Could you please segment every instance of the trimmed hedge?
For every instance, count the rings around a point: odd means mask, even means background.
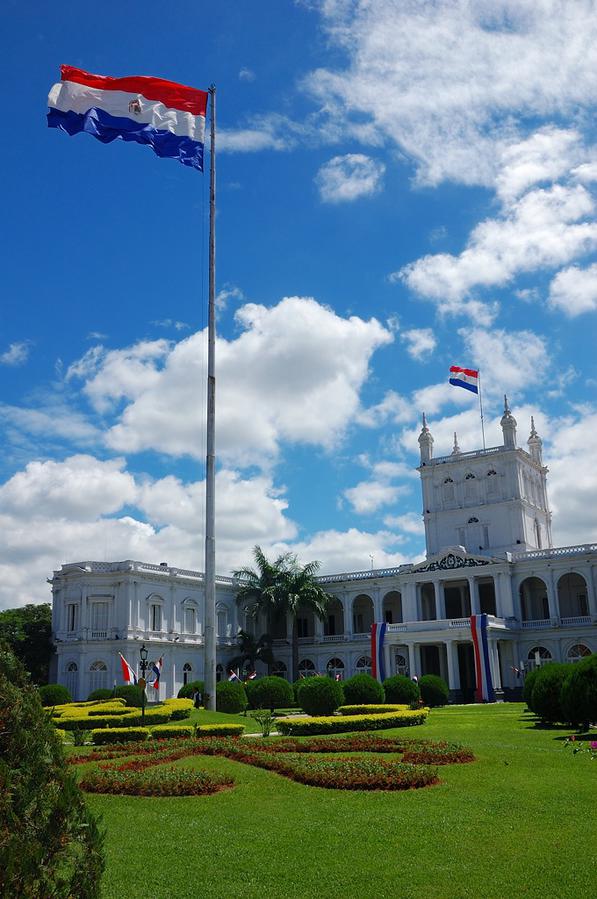
[[[428,674],[421,677],[419,681],[419,686],[422,700],[425,706],[432,707],[442,706],[447,704],[449,696],[449,688],[445,681],[439,676]]]
[[[139,686],[131,685],[120,685],[114,692],[114,696],[116,697],[125,699],[126,705],[133,708],[141,708],[142,704],[142,690]]]
[[[146,728],[138,727],[130,727],[128,728],[112,728],[96,729],[92,730],[91,735],[92,741],[94,745],[100,745],[116,743],[142,742],[146,740],[148,736],[148,732]]]
[[[72,702],[71,694],[66,687],[60,684],[49,684],[38,688],[41,702],[44,707],[60,705]]]
[[[588,729],[588,724],[597,722],[597,653],[592,655],[572,665],[572,669],[562,686],[561,703],[565,720],[575,725]]]
[[[248,682],[245,687],[249,704],[252,709],[269,709],[273,712],[274,708],[284,708],[294,703],[294,692],[290,683],[280,676],[265,676]]]
[[[533,712],[544,721],[549,723],[562,722],[566,720],[561,701],[562,688],[572,669],[572,665],[564,663],[549,663],[538,669],[538,674],[534,681],[532,693]]]
[[[236,681],[224,681],[217,684],[216,689],[216,709],[221,712],[228,713],[238,713],[244,711],[247,706],[247,696],[243,684]]]
[[[427,717],[428,710],[422,709],[388,713],[348,716],[334,716],[324,717],[279,719],[276,726],[279,732],[285,735],[294,736],[324,734],[384,729],[423,724]]]
[[[532,694],[535,682],[540,672],[541,668],[536,668],[525,675],[523,687],[523,699],[526,703],[530,711],[534,711],[532,698]]]
[[[209,724],[205,725],[198,725],[196,728],[196,737],[219,737],[230,736],[234,737],[239,736],[243,733],[245,729],[244,725],[238,724]]]
[[[374,678],[370,674],[362,673],[351,677],[342,683],[342,687],[344,692],[344,700],[347,705],[370,705],[383,703],[385,698],[385,694],[383,686]]]
[[[181,687],[178,693],[178,698],[183,698],[192,699],[195,692],[199,693],[203,696],[205,689],[204,680],[194,680]]]
[[[405,704],[409,706],[412,704],[417,703],[421,695],[418,683],[403,675],[395,675],[384,680],[383,685],[385,693],[385,701],[389,704]]]
[[[363,705],[346,705],[342,706],[337,709],[338,713],[344,716],[350,715],[373,714],[383,714],[395,711],[404,711],[409,709],[409,706],[405,704],[396,704],[370,705],[367,704]]]
[[[90,702],[105,700],[112,698],[112,690],[108,688],[98,688],[90,693],[87,699],[88,702],[92,701]]]
[[[344,704],[344,693],[341,683],[327,676],[316,676],[303,679],[297,690],[297,697],[300,707],[309,715],[328,715],[335,711],[340,705]]]
[[[150,732],[152,737],[157,739],[180,738],[189,738],[193,736],[195,732],[195,727],[192,725],[180,725],[174,727],[167,725],[152,728]]]

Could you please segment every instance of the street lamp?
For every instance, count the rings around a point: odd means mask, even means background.
[[[142,726],[145,726],[145,694],[146,682],[145,675],[148,665],[147,661],[148,655],[144,642],[139,651],[140,657],[140,665],[141,677],[139,678],[138,685],[141,689]]]

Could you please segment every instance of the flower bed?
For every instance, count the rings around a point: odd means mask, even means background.
[[[182,768],[169,768],[159,769],[149,775],[141,771],[126,771],[112,768],[99,770],[86,775],[79,785],[87,792],[123,795],[152,796],[193,796],[209,794],[233,785],[234,781],[231,777],[199,771],[193,771]]]
[[[426,709],[420,710],[409,710],[379,714],[280,719],[277,723],[278,730],[283,734],[292,736],[326,734],[351,731],[375,730],[418,725],[423,724],[428,714]]]

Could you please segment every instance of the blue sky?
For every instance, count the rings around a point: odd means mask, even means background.
[[[47,600],[46,577],[64,561],[132,558],[202,568],[206,338],[208,178],[141,147],[66,135],[45,126],[46,98],[63,62],[112,76],[155,75],[206,89],[213,81],[218,90],[218,572],[248,563],[255,542],[271,553],[290,549],[328,572],[397,565],[424,555],[416,439],[425,410],[439,455],[450,452],[455,429],[463,452],[481,446],[476,397],[447,384],[450,364],[481,368],[489,445],[498,445],[502,397],[508,394],[524,447],[532,413],[544,442],[557,545],[593,539],[597,487],[592,441],[597,425],[594,337],[597,308],[597,154],[593,107],[597,89],[597,20],[592,2],[420,2],[405,0],[224,0],[218,5],[182,0],[168,9],[150,0],[93,8],[88,4],[4,3],[0,67],[11,110],[10,139],[3,142],[3,263],[0,345],[0,424],[4,451],[0,460],[0,607]]]

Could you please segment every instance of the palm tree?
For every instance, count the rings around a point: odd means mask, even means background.
[[[291,553],[282,554],[273,562],[269,561],[258,544],[253,551],[257,570],[247,567],[234,571],[234,577],[241,582],[237,597],[237,603],[245,606],[250,615],[256,618],[260,612],[264,613],[268,622],[272,622],[279,615],[290,615],[292,622],[292,680],[296,678],[298,671],[298,639],[297,616],[300,609],[309,609],[320,619],[324,618],[327,605],[331,598],[316,581],[316,574],[321,563],[315,561],[302,566],[298,562],[296,556]]]
[[[229,664],[232,669],[239,668],[242,670],[247,666],[249,670],[254,670],[257,662],[264,662],[268,667],[268,673],[274,661],[274,657],[272,649],[272,639],[269,634],[263,634],[257,639],[251,634],[244,630],[240,629],[237,635],[239,654],[230,660]]]

